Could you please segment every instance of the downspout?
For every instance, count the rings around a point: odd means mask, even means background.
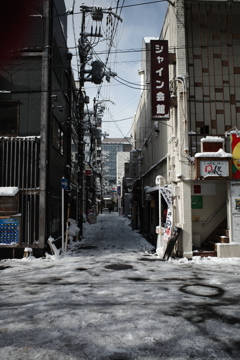
[[[42,59],[42,70],[41,103],[40,137],[41,138],[40,161],[40,184],[39,207],[39,248],[44,249],[45,245],[45,241],[47,234],[47,220],[48,216],[47,195],[48,161],[49,124],[48,126],[50,97],[49,91],[50,71],[49,61],[50,53],[50,46],[49,42],[50,34],[50,10],[51,2],[45,1],[43,3],[43,22],[46,22],[43,24],[44,32],[44,47]]]

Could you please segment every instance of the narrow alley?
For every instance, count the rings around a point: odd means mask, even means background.
[[[84,224],[84,241],[70,243],[68,252],[58,257],[48,254],[43,258],[8,259],[0,261],[0,312],[0,358],[4,360],[119,360],[148,359],[152,360],[165,359],[183,360],[190,359],[240,359],[240,317],[239,258],[217,259],[196,257],[191,261],[180,259],[164,261],[149,251],[153,248],[140,234],[132,230],[129,220],[114,212],[100,214],[95,225]]]

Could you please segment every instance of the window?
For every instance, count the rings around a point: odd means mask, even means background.
[[[0,100],[0,135],[3,136],[17,136],[18,134],[18,129],[19,109],[19,103],[10,101],[6,102],[1,102]]]

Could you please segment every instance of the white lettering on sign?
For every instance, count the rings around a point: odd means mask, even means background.
[[[165,99],[165,94],[163,92],[159,92],[156,94],[157,100],[158,101],[164,101]]]
[[[155,52],[157,53],[161,53],[163,50],[163,46],[161,46],[158,44],[156,44],[155,47]]]
[[[162,82],[158,80],[155,82],[162,85],[160,85],[156,86],[156,89],[159,89],[164,87],[164,82]]]
[[[169,119],[170,94],[169,93],[169,82],[168,59],[168,42],[165,40],[151,40],[151,82],[152,104],[152,119]],[[161,88],[161,92],[157,91]]]

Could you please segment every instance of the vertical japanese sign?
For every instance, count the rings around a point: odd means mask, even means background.
[[[232,157],[233,155],[232,161],[233,159],[232,168],[232,178],[235,179],[240,179],[240,134],[236,132],[231,132],[231,143]]]
[[[168,64],[169,66],[168,57],[168,41],[164,40],[150,40],[151,54],[151,95],[152,115],[152,119],[155,120],[159,119],[161,120],[165,119],[165,120],[169,119],[170,102],[169,85],[169,73]]]

